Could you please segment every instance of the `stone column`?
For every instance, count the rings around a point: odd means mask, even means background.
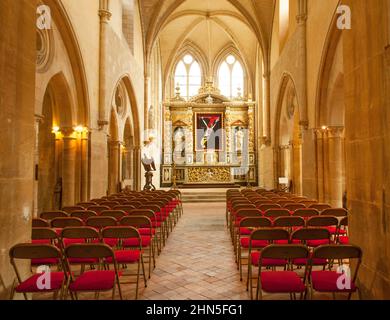
[[[88,201],[89,199],[89,132],[83,132],[82,135],[80,143],[81,163],[81,188],[80,197],[82,202]]]
[[[344,157],[344,127],[332,127],[328,129],[328,159],[329,167],[328,172],[329,176],[327,180],[329,184],[329,194],[328,196],[329,204],[336,207],[342,207],[342,203],[343,195],[345,190],[343,190],[344,184],[344,169],[343,171],[344,163],[343,165]]]
[[[141,147],[139,146],[135,146],[134,149],[133,157],[134,157],[133,165],[134,171],[134,183],[133,181],[134,189],[137,190],[141,190],[142,181],[145,179],[141,178],[144,176],[142,175],[141,174]]]
[[[34,148],[35,144],[34,113],[35,88],[36,48],[36,1],[26,0],[1,0],[0,5],[0,22],[1,26],[0,39],[0,134],[1,138],[0,152],[2,156],[0,170],[0,299],[8,299],[11,287],[15,278],[15,274],[9,262],[9,249],[16,244],[29,241],[31,237],[31,220],[33,212],[34,198]],[[27,263],[20,267],[21,276],[25,277],[29,272],[29,267]]]
[[[34,201],[33,218],[37,218],[39,214],[38,205],[38,180],[39,152],[39,130],[40,124],[44,121],[44,117],[41,115],[37,115],[36,113],[35,118],[35,137],[34,168]]]
[[[324,188],[324,131],[321,129],[315,129],[316,143],[316,153],[317,171],[318,199],[321,203],[325,201]]]
[[[74,133],[72,128],[66,128],[61,130],[63,134],[63,140],[62,163],[62,206],[71,206],[75,205],[76,197],[75,193],[76,181],[76,174],[77,152],[77,139]]]
[[[291,168],[293,184],[294,187],[293,190],[294,193],[300,195],[302,194],[302,142],[300,141],[292,141],[291,143],[290,141],[291,151]]]
[[[120,163],[120,142],[118,141],[110,141],[109,144],[109,177],[108,188],[109,194],[117,193],[118,192],[118,188],[120,169],[119,167]]]
[[[109,4],[110,0],[100,0],[99,14],[100,20],[100,33],[99,56],[99,116],[98,125],[102,128],[109,123],[107,117],[108,115],[106,111],[107,96],[106,91],[106,75],[107,59],[106,55],[107,49],[107,30],[108,24],[112,15],[109,9]]]

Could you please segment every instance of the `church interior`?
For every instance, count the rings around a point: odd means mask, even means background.
[[[57,300],[299,300],[390,299],[390,0],[17,0],[0,0],[0,118],[1,122],[0,161],[0,299]]]

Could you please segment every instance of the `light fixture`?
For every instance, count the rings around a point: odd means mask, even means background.
[[[52,133],[59,133],[60,132],[60,128],[57,126],[53,126],[52,131]]]
[[[81,125],[79,125],[75,127],[74,130],[75,132],[80,133],[86,133],[88,132],[88,128],[85,127]]]
[[[327,131],[328,127],[324,125],[324,126],[321,127],[321,129],[325,131],[326,129]]]

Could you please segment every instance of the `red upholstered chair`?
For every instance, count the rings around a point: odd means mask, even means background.
[[[11,265],[12,265],[16,275],[16,281],[13,285],[11,292],[10,299],[13,299],[15,292],[22,293],[25,299],[28,300],[27,293],[54,293],[54,300],[58,297],[59,292],[62,299],[63,293],[63,289],[66,282],[66,274],[62,271],[52,271],[51,269],[47,276],[43,272],[32,274],[26,279],[22,279],[21,274],[19,270],[17,261],[21,260],[42,261],[47,261],[51,260],[57,262],[50,265],[52,266],[56,265],[58,270],[64,270],[62,255],[60,250],[56,246],[49,244],[18,244],[11,248],[9,252],[10,260]],[[41,277],[50,277],[50,283],[44,281],[44,283],[40,281]]]
[[[336,236],[336,243],[342,244],[343,245],[347,245],[349,244],[348,227],[348,217],[343,217],[339,222],[337,231]]]
[[[106,210],[101,212],[100,216],[103,217],[112,217],[116,219],[117,221],[121,221],[119,220],[128,214],[124,211],[115,209],[113,210]]]
[[[303,259],[308,260],[309,254],[309,250],[304,245],[270,245],[262,250],[258,263],[259,271],[257,281],[256,300],[262,299],[262,292],[273,293],[286,293],[290,294],[290,297],[296,299],[296,294],[300,294],[302,300],[305,296],[306,292],[307,268],[305,267],[303,279],[294,271],[286,269],[289,261],[296,259]],[[284,266],[284,270],[280,271],[276,269],[263,271],[261,267],[271,267],[279,267]]]
[[[304,228],[296,230],[292,233],[290,242],[295,243],[299,241],[303,244],[309,247],[311,251],[315,248],[322,245],[327,245],[331,244],[331,235],[327,229],[321,228]],[[321,266],[325,269],[329,262],[325,259],[313,259],[312,264],[317,266]],[[294,259],[292,262],[293,265],[300,267],[307,265],[308,262],[307,259]]]
[[[273,222],[273,226],[276,228],[283,228],[287,230],[290,234],[294,231],[303,228],[305,225],[305,221],[302,217],[294,216],[283,216],[276,218]],[[275,241],[275,244],[290,244],[290,239],[286,240],[281,240]],[[291,242],[293,243],[291,244],[299,244],[302,242],[299,240],[295,240]]]
[[[46,211],[48,212],[43,212],[40,214],[40,218],[44,220],[51,220],[55,218],[63,217],[67,217],[69,216],[68,213],[67,213],[63,211]]]
[[[47,227],[42,227],[38,228],[33,228],[32,231],[32,239],[31,243],[36,244],[47,244],[54,245],[59,248],[61,247],[60,244],[60,240],[58,234],[55,229],[54,229]],[[50,259],[32,259],[31,262],[31,266],[38,266],[45,265],[49,266],[58,265],[59,263],[58,259],[48,258]]]
[[[253,216],[247,216],[241,219],[239,223],[238,233],[237,248],[237,260],[240,273],[240,279],[242,282],[243,270],[243,260],[248,258],[248,256],[243,256],[244,252],[248,251],[249,247],[250,236],[253,231],[257,229],[264,228],[272,228],[272,221],[268,218],[262,217],[260,210],[253,211]],[[268,242],[263,240],[258,241],[253,241],[252,246],[254,248],[262,248],[268,244]]]
[[[63,206],[62,211],[66,212],[69,216],[72,212],[76,211],[85,210],[85,208],[81,206],[66,206],[68,207],[64,207]]]
[[[92,227],[84,226],[80,227],[67,227],[62,229],[60,237],[61,247],[64,249],[73,244],[96,243],[101,242],[101,237],[98,230]],[[94,265],[97,261],[94,259],[83,259],[69,258],[68,263],[72,266],[80,266],[82,273],[86,266]]]
[[[45,227],[49,227],[50,225],[48,221],[40,218],[35,218],[33,219],[32,220],[32,227],[34,228]]]
[[[268,245],[280,240],[288,240],[290,236],[288,231],[284,229],[278,228],[269,228],[271,229],[264,228],[252,232],[249,241],[248,265],[247,282],[247,287],[250,291],[251,300],[253,297],[253,277],[252,272],[253,266],[259,267],[259,262],[261,255],[261,250]],[[266,260],[262,262],[262,266],[270,266],[274,267],[278,265],[283,266],[287,265],[285,260]]]
[[[151,221],[148,217],[144,216],[125,216],[120,221],[120,225],[125,226],[130,226],[136,228],[140,234],[142,243],[142,249],[148,253],[148,259],[144,262],[148,262],[148,278],[151,279],[151,272],[152,260],[154,269],[156,266],[155,253],[158,246],[156,232],[153,226]],[[122,242],[122,246],[125,248],[133,248],[139,246],[139,241],[133,237],[129,239],[124,239]]]
[[[89,210],[85,210],[81,211],[76,211],[72,212],[70,216],[72,217],[81,219],[82,221],[86,222],[87,219],[91,217],[97,216],[97,213],[95,211]]]
[[[91,217],[87,219],[86,224],[86,225],[94,228],[100,232],[103,228],[111,226],[117,226],[119,221],[115,218],[110,216],[98,216],[96,217]],[[112,247],[114,247],[118,245],[118,240],[116,239],[104,239],[103,237],[103,242],[108,245]]]
[[[313,297],[314,292],[331,293],[335,294],[340,293],[348,293],[348,299],[351,299],[353,293],[358,292],[360,293],[356,283],[357,276],[362,259],[362,251],[360,247],[349,245],[324,245],[315,249],[312,256],[312,261],[315,259],[326,259],[332,261],[339,261],[339,266],[342,266],[345,261],[349,263],[343,266],[348,268],[347,270],[330,270],[314,271],[311,264],[310,269],[311,299]],[[354,273],[349,269],[352,260],[358,261],[354,266]]]
[[[282,199],[275,202],[280,205],[282,207],[287,204],[291,204],[291,201],[288,199]]]
[[[110,207],[106,206],[99,205],[96,205],[88,207],[88,211],[92,211],[96,213],[98,215],[100,215],[101,212],[106,210],[110,210]]]
[[[320,203],[315,203],[317,204],[312,204],[308,207],[311,208],[318,210],[320,212],[321,212],[326,209],[330,209],[332,207],[328,204]]]
[[[329,209],[326,209],[321,212],[321,215],[328,216],[334,216],[339,218],[340,219],[348,216],[348,210],[347,210],[343,208],[333,208]],[[332,235],[336,235],[337,231],[337,227],[330,227],[329,230],[330,231]],[[345,234],[345,232],[343,229],[339,231]]]
[[[151,221],[152,225],[152,231],[156,238],[158,253],[159,255],[161,251],[164,244],[163,237],[164,237],[163,224],[157,219],[156,214],[152,211],[154,210],[140,209],[135,209],[130,212],[129,216],[142,216],[147,218]],[[149,235],[151,231],[147,229],[149,228],[141,228],[140,231],[141,235]],[[121,221],[122,225],[126,220],[124,217]]]
[[[290,200],[293,202],[297,202],[297,203],[304,200],[310,200],[306,197],[302,196],[296,197],[298,196],[293,196],[295,197],[291,197]]]
[[[232,222],[232,241],[235,252],[237,255],[237,242],[239,234],[240,222],[243,219],[247,217],[261,217],[263,213],[259,210],[250,206],[242,206],[244,207],[239,206],[240,208],[236,210],[235,219],[236,220]]]
[[[297,202],[303,204],[307,207],[309,207],[313,204],[317,204],[319,202],[315,200],[301,200]]]
[[[129,226],[116,226],[114,227],[107,227],[102,230],[102,237],[106,239],[120,239],[122,244],[125,241],[129,242],[132,238],[138,244],[130,247],[121,247],[118,249],[114,250],[115,258],[118,264],[126,266],[134,264],[138,265],[137,266],[137,273],[128,273],[125,275],[129,276],[136,275],[136,300],[138,299],[139,283],[141,273],[144,281],[145,288],[147,286],[147,282],[144,263],[143,256],[142,239],[137,229],[133,227]],[[106,259],[107,264],[113,264],[113,260],[111,257]],[[142,267],[142,273],[140,272]]]
[[[119,279],[121,275],[118,271],[118,264],[114,252],[110,246],[100,243],[85,243],[83,244],[72,244],[65,248],[65,260],[70,276],[67,285],[67,289],[70,293],[72,298],[74,297],[78,300],[78,293],[95,292],[95,298],[98,299],[100,292],[111,291],[113,300],[115,296],[115,288],[118,288],[120,298],[122,301],[122,293]],[[80,260],[84,261],[91,260],[95,262],[96,269],[84,271],[77,278],[71,271],[70,265],[72,260]],[[114,266],[114,270],[108,270],[104,267],[108,261]]]

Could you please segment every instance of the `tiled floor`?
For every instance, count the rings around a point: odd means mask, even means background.
[[[184,204],[184,214],[168,240],[167,244],[157,261],[157,266],[148,284],[148,288],[142,291],[141,299],[248,299],[245,285],[240,282],[235,262],[229,235],[225,226],[225,203],[214,203],[212,204]]]

